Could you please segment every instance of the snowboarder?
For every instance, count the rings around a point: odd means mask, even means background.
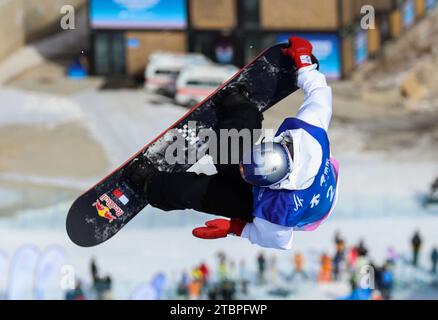
[[[223,238],[230,234],[246,238],[253,243],[267,248],[291,249],[294,230],[313,231],[329,216],[335,206],[337,194],[338,163],[331,157],[329,141],[327,133],[332,113],[332,92],[323,74],[318,71],[318,65],[312,57],[313,46],[306,39],[292,36],[289,41],[289,47],[283,50],[284,54],[294,60],[298,70],[298,86],[304,90],[305,100],[295,118],[287,118],[280,127],[273,141],[267,142],[252,146],[250,152],[243,152],[243,148],[239,144],[239,156],[240,164],[216,164],[217,174],[209,176],[192,172],[167,173],[158,171],[146,163],[136,161],[126,170],[126,177],[132,184],[142,190],[150,204],[165,211],[191,209],[210,214],[232,218],[208,221],[205,227],[193,229],[193,236],[205,239]],[[218,124],[216,130],[225,129],[249,130],[253,132],[257,129],[261,129],[263,117],[256,104],[249,100],[243,87],[236,86],[223,92],[217,111]]]

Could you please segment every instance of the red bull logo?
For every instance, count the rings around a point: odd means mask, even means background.
[[[107,194],[103,194],[93,205],[96,209],[99,216],[106,219],[111,223],[119,217],[124,214],[124,211],[116,204],[111,199]]]

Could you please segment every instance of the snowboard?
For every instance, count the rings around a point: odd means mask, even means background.
[[[118,168],[76,199],[69,210],[66,221],[66,227],[68,235],[75,244],[84,247],[94,246],[105,242],[116,234],[149,203],[141,192],[137,192],[124,176],[124,172],[131,163],[145,157],[157,170],[169,172],[179,172],[188,170],[192,165],[179,162],[171,164],[167,163],[164,158],[167,149],[177,138],[174,134],[179,134],[187,141],[186,154],[206,147],[207,141],[200,140],[198,136],[199,130],[207,129],[214,129],[217,122],[215,109],[220,107],[216,102],[221,92],[231,86],[243,84],[246,88],[249,99],[256,103],[261,111],[265,111],[298,89],[297,84],[296,67],[291,58],[283,55],[281,49],[285,48],[288,44],[277,44],[265,50],[261,53],[207,98],[191,109],[180,119]],[[196,121],[196,128],[191,130],[189,126],[192,121]]]

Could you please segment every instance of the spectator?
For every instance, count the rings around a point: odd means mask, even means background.
[[[97,266],[95,257],[94,256],[91,260],[90,264],[90,268],[93,281],[93,286],[99,279],[99,275],[98,268]]]
[[[188,289],[189,279],[188,275],[186,271],[183,271],[181,275],[181,278],[177,286],[177,295],[183,299],[187,299],[188,297]]]
[[[330,257],[325,253],[323,253],[320,258],[321,268],[318,279],[319,282],[330,282],[332,279],[332,275],[331,277],[332,271],[332,262]]]
[[[219,261],[218,268],[218,277],[220,281],[225,281],[228,277],[228,269],[226,259],[226,257],[224,253],[219,253],[218,256]]]
[[[358,255],[358,251],[356,247],[351,247],[347,257],[347,261],[348,267],[350,270],[354,270],[356,267]]]
[[[304,265],[305,263],[303,254],[300,252],[296,252],[293,257],[293,264],[294,268],[293,272],[291,276],[291,280],[293,280],[298,273],[303,279],[308,279],[308,276],[304,270]]]
[[[438,248],[436,247],[432,250],[431,255],[431,260],[432,268],[431,270],[432,274],[436,274],[437,273],[438,257]]]
[[[351,293],[356,292],[354,291],[358,288],[357,281],[357,276],[356,272],[353,271],[351,272],[350,273],[349,281]]]
[[[336,252],[342,255],[342,259],[345,254],[345,242],[341,235],[342,234],[338,231],[336,231],[335,236],[335,248]]]
[[[342,263],[344,262],[345,256],[345,243],[339,231],[338,230],[335,234],[335,255],[333,259],[333,272],[334,280],[338,280],[341,269]]]
[[[76,281],[76,284],[74,289],[73,290],[69,290],[67,291],[65,296],[65,300],[86,300],[82,287],[82,283],[80,281]]]
[[[369,261],[367,266],[363,265],[366,267],[364,269],[358,270],[359,276],[362,280],[361,285],[368,289],[374,290],[375,289],[380,289],[382,286],[382,271],[383,269],[378,267],[373,261]],[[366,277],[361,277],[364,276]]]
[[[107,300],[111,299],[112,280],[110,276],[108,276],[101,278],[99,274],[99,270],[96,261],[97,260],[93,257],[91,260],[90,264],[90,268],[91,274],[93,281],[93,291],[95,292],[97,300]]]
[[[422,240],[419,231],[416,231],[414,234],[413,238],[411,240],[412,250],[413,256],[412,263],[415,268],[418,264],[419,255],[422,243]]]
[[[263,253],[262,252],[258,255],[257,259],[258,271],[258,277],[260,285],[265,283],[265,276],[264,276],[266,268],[266,260]]]
[[[238,275],[238,273],[235,261],[234,260],[230,260],[229,265],[229,279],[232,281],[237,281]]]
[[[214,285],[210,287],[208,291],[208,299],[211,300],[218,300],[219,296],[218,288],[217,285]]]
[[[93,287],[94,290],[96,294],[98,300],[108,300],[112,299],[111,291],[112,287],[112,280],[110,276],[107,276],[103,278],[98,278],[96,282]]]
[[[192,279],[189,283],[187,289],[188,289],[188,293],[189,299],[194,300],[198,299],[201,297],[202,285],[200,280],[198,279]]]
[[[335,281],[339,280],[339,276],[340,276],[342,262],[344,261],[344,255],[342,251],[336,251],[335,255],[333,259],[333,277]]]
[[[393,247],[389,247],[387,253],[387,261],[391,266],[395,265],[396,262],[398,258],[398,255],[396,251]]]
[[[380,271],[380,291],[384,300],[388,300],[391,299],[391,295],[393,287],[394,280],[394,276],[389,264],[387,262],[382,268]]]
[[[194,279],[198,281],[201,281],[202,283],[203,277],[203,273],[201,272],[200,267],[194,267],[192,270],[191,275],[192,279]]]
[[[223,300],[234,300],[235,298],[235,284],[233,281],[225,280],[227,281],[223,281],[221,285],[221,293]]]
[[[278,281],[278,277],[277,260],[275,254],[272,254],[272,255],[269,260],[269,270],[270,280],[271,284],[276,285],[277,285]]]
[[[365,245],[363,240],[360,240],[358,245],[357,250],[358,257],[366,257],[368,253],[368,250]]]
[[[206,263],[204,262],[202,262],[199,267],[199,270],[201,275],[201,279],[203,283],[203,286],[206,286],[208,283],[210,272],[208,267]]]
[[[249,274],[249,273],[246,267],[246,263],[245,260],[241,260],[239,266],[239,275],[241,288],[241,292],[243,295],[247,295],[248,293],[248,286],[250,281]]]
[[[431,189],[431,194],[433,195],[434,193],[438,193],[438,179],[437,177],[433,183],[432,182]]]

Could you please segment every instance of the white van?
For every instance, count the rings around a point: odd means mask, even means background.
[[[199,103],[207,97],[217,89],[240,70],[236,67],[231,65],[224,66],[216,65],[209,65],[207,66],[193,66],[184,68],[181,72],[176,83],[176,91],[175,100],[178,104],[189,107],[192,107]]]
[[[206,57],[201,54],[189,53],[191,54],[157,52],[150,56],[148,65],[145,71],[145,88],[147,91],[161,93],[173,96],[176,90],[175,86],[178,75],[185,66],[194,65],[207,65],[211,63]]]

